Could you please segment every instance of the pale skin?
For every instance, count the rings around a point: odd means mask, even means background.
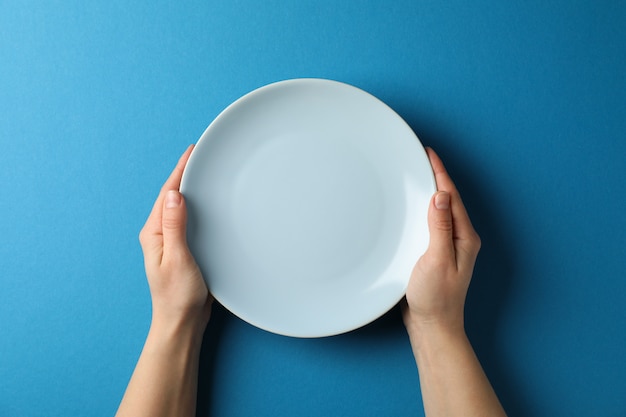
[[[476,356],[464,330],[464,303],[480,244],[457,190],[439,158],[431,148],[427,150],[435,175],[438,189],[431,201],[428,217],[430,240],[429,248],[418,261],[412,273],[404,302],[403,317],[418,368],[425,412],[428,417],[445,416],[506,416]],[[186,242],[186,211],[184,197],[178,192],[183,171],[193,147],[191,145],[181,157],[176,167],[164,185],[140,234],[146,272],[152,299],[152,321],[144,347],[118,410],[116,417],[195,416],[199,356],[203,334],[210,317],[212,298]]]
[[[195,416],[199,357],[203,333],[210,317],[212,300],[198,267],[186,244],[186,211],[184,199],[178,191],[183,171],[192,149],[189,147],[164,185],[140,234],[140,241],[144,255],[145,268],[152,299],[152,320],[146,342],[116,415],[120,417],[138,417]]]
[[[430,242],[427,250],[414,267],[407,290],[403,316],[418,369],[425,412],[427,417],[450,416],[502,416],[506,415],[472,348],[464,330],[464,305],[476,258],[481,245],[480,240],[471,223],[460,196],[440,159],[432,149],[428,148],[427,152],[434,172],[438,190],[431,200],[428,215]]]

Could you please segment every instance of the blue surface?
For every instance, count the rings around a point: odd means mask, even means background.
[[[425,143],[438,150],[460,189],[483,243],[467,304],[468,331],[487,372],[510,415],[556,416],[585,415],[626,416],[626,250],[626,24],[626,3],[602,1],[503,2],[499,1],[324,1],[108,2],[10,0],[0,2],[0,295],[0,416],[101,416],[114,414],[140,351],[149,324],[150,303],[137,236],[159,188],[187,144],[195,142],[210,121],[230,102],[258,86],[292,77],[324,77],[351,83],[381,98],[405,118]],[[272,335],[249,326],[218,308],[207,332],[203,351],[198,414],[215,416],[338,415],[353,416],[422,415],[417,372],[397,311],[354,333],[325,339],[303,340]]]

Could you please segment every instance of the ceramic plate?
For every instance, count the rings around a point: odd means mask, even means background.
[[[350,85],[322,79],[296,79],[271,84],[249,93],[226,108],[207,128],[191,155],[183,176],[181,188],[188,205],[188,242],[214,297],[235,315],[260,328],[279,334],[300,337],[321,337],[347,332],[371,322],[392,308],[404,295],[412,268],[428,245],[427,210],[430,199],[436,188],[432,171],[424,149],[410,127],[391,109],[375,97]]]

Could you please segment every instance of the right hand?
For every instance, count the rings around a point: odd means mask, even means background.
[[[472,225],[458,192],[439,157],[432,149],[426,148],[434,172],[438,190],[432,197],[428,212],[428,223],[430,235],[429,247],[414,267],[407,289],[406,302],[403,313],[404,322],[409,334],[418,338],[429,329],[433,329],[464,333],[464,305],[475,262],[480,246],[480,240]]]

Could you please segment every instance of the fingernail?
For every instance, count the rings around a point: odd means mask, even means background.
[[[177,191],[173,190],[169,190],[171,191],[168,191],[165,197],[165,208],[175,208],[179,206],[181,201],[181,199],[180,195]]]
[[[434,202],[437,209],[444,210],[449,208],[450,202],[450,195],[446,192],[438,192],[436,196],[435,195],[435,200]]]

